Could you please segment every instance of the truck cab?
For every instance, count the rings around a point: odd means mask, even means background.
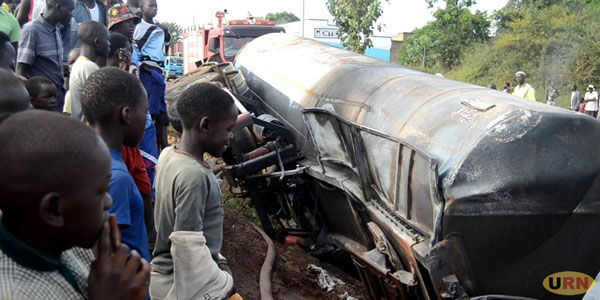
[[[183,75],[183,58],[178,56],[168,56],[165,58],[164,71],[164,76],[167,81],[177,78]]]
[[[223,14],[218,12],[216,16],[219,20],[219,27],[208,30],[208,35],[205,42],[205,61],[209,60],[219,62],[226,62],[233,61],[236,55],[245,44],[260,36],[270,33],[277,33],[275,32],[285,33],[285,28],[278,26],[273,26],[276,24],[272,21],[258,20],[252,22],[248,20],[235,20],[229,21],[227,25],[222,26],[222,22]]]

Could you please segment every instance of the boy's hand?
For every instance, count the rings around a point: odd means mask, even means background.
[[[132,54],[128,50],[124,48],[120,48],[118,51],[119,64],[119,68],[125,71],[129,72],[129,67],[131,62],[131,58]]]
[[[98,250],[97,259],[92,263],[88,280],[88,295],[90,300],[99,299],[144,299],[148,291],[150,272],[150,265],[135,251],[129,252],[129,248],[120,242],[120,238],[115,216],[111,215],[108,220],[103,226],[101,236],[98,242]]]

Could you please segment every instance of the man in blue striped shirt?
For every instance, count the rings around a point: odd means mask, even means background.
[[[62,112],[63,108],[65,91],[63,86],[64,82],[62,67],[63,63],[63,48],[58,23],[65,25],[71,20],[74,4],[72,0],[48,0],[46,3],[46,9],[40,18],[26,24],[22,29],[19,44],[19,48],[17,58],[17,74],[28,78],[36,76],[41,76],[47,78],[52,81],[57,88],[57,111]]]

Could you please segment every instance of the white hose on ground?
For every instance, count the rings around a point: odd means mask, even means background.
[[[251,223],[257,232],[261,234],[268,246],[266,257],[261,268],[260,275],[260,279],[259,283],[261,300],[273,300],[271,280],[271,276],[273,265],[275,260],[276,252],[273,242],[268,235],[255,224]]]

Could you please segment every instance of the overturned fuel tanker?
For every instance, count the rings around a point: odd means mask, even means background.
[[[248,43],[236,57],[235,64],[208,65],[176,82],[166,95],[173,99],[189,84],[207,79],[221,82],[232,92],[241,114],[238,119],[244,128],[236,133],[227,161],[226,177],[232,185],[239,186],[253,202],[266,233],[277,235],[271,222],[280,223],[284,235],[298,236],[313,254],[341,251],[350,255],[358,274],[374,299],[468,299],[514,299],[559,297],[552,274],[565,271],[577,271],[594,277],[600,269],[600,125],[597,120],[582,114],[518,98],[504,93],[419,72],[394,64],[386,63],[311,40],[280,34],[268,34]],[[584,292],[594,281],[577,280],[577,287]]]

